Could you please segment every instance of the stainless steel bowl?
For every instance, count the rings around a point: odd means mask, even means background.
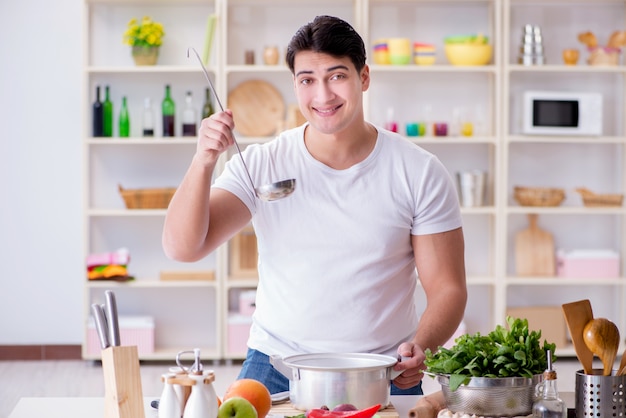
[[[539,374],[531,378],[518,377],[504,378],[481,378],[473,377],[467,385],[462,385],[454,391],[449,390],[449,375],[435,375],[436,379],[441,385],[447,408],[451,411],[490,417],[503,417],[524,416],[532,413],[532,407],[535,396],[535,388],[544,378]]]

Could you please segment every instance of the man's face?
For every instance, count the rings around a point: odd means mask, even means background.
[[[294,62],[294,87],[301,112],[313,128],[325,134],[334,134],[340,132],[355,122],[363,120],[362,94],[369,86],[369,69],[366,65],[358,74],[351,60],[347,57],[337,58],[327,54],[308,51],[303,51],[296,54]]]

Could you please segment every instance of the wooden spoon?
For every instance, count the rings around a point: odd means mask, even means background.
[[[611,376],[613,366],[619,345],[620,339],[619,331],[616,325],[612,322],[605,318],[595,318],[585,325],[583,332],[583,337],[585,342],[589,349],[601,359],[604,366],[604,376]]]
[[[621,376],[626,375],[626,349],[622,355],[620,363],[618,370],[618,376]]]
[[[583,331],[586,324],[593,319],[593,314],[591,305],[589,299],[563,304],[562,308],[576,354],[583,367],[584,374],[592,374],[593,368],[593,353],[586,345],[583,338]]]

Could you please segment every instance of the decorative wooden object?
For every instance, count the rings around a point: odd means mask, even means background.
[[[145,416],[143,395],[142,390],[139,359],[136,346],[113,346],[102,350],[102,365],[104,377],[105,395],[104,418],[135,418]]]
[[[552,235],[548,232],[539,228],[537,224],[538,214],[528,214],[529,227],[517,233],[515,238],[516,262],[516,267],[517,275],[522,276],[554,276],[556,272],[556,268],[554,242]]]

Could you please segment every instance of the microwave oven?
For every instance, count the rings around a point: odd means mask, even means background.
[[[598,93],[540,91],[525,91],[523,97],[523,133],[529,135],[602,135],[602,95]]]

